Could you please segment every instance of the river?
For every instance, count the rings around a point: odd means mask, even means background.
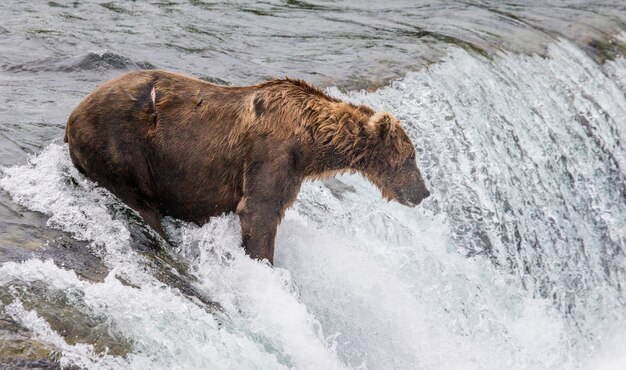
[[[513,2],[413,1],[376,2],[318,1],[215,2],[195,1],[112,2],[10,1],[0,4],[0,362],[10,367],[113,369],[284,369],[623,369],[626,365],[626,130],[626,7],[622,1],[579,2],[574,0]],[[116,198],[77,172],[62,141],[65,123],[74,106],[97,85],[123,72],[145,68],[163,68],[193,75],[218,84],[249,84],[273,77],[299,77],[324,88],[333,96],[393,112],[403,123],[416,148],[419,166],[433,195],[415,209],[383,201],[377,189],[359,175],[344,175],[335,181],[306,183],[277,231],[275,267],[248,258],[243,252],[237,216],[224,214],[202,227],[167,218],[164,225],[172,241],[159,255],[152,252],[158,240],[135,215]]]

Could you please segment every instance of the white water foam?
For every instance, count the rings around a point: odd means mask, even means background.
[[[111,211],[117,200],[82,177],[72,167],[65,147],[53,143],[27,165],[6,169],[0,184],[18,203],[50,215],[50,225],[92,242],[89,248],[103,257],[111,272],[102,283],[86,282],[50,262],[5,263],[0,269],[0,286],[9,287],[14,281],[41,281],[60,291],[79,290],[92,314],[108,317],[112,329],[132,342],[132,355],[122,358],[67,346],[48,326],[36,324],[44,319],[20,306],[19,297],[5,309],[43,340],[63,348],[64,361],[81,366],[95,362],[104,367],[153,368],[357,368],[548,369],[613,364],[621,358],[612,345],[617,339],[601,340],[604,335],[623,339],[624,299],[616,284],[624,279],[624,207],[611,180],[624,181],[624,122],[626,102],[618,86],[592,61],[572,45],[562,41],[548,49],[548,57],[505,55],[491,62],[454,49],[446,61],[374,93],[334,94],[396,113],[408,127],[433,195],[420,207],[411,209],[381,200],[378,190],[358,176],[342,176],[341,180],[355,189],[338,199],[319,182],[305,184],[293,209],[288,211],[277,236],[275,268],[249,258],[242,252],[238,220],[232,214],[216,218],[202,228],[168,219],[165,226],[179,253],[189,263],[196,287],[223,307],[218,313],[152,277],[144,257],[132,251],[128,226]],[[605,344],[592,358],[593,347]]]
[[[67,367],[73,365],[83,368],[98,370],[101,369],[108,369],[112,367],[122,368],[126,367],[127,363],[111,356],[97,354],[94,350],[94,346],[87,344],[81,344],[71,345],[66,342],[62,336],[52,330],[49,324],[34,311],[25,309],[21,301],[17,299],[12,303],[3,308],[10,317],[35,334],[37,338],[50,344],[61,350],[63,354],[59,362],[61,367]]]
[[[608,61],[604,64],[603,68],[612,81],[613,81],[620,87],[622,91],[626,93],[626,60],[623,56],[619,56],[614,60]],[[626,43],[626,32],[623,32],[617,36],[622,43]]]
[[[319,325],[306,317],[294,327],[284,324],[268,335],[278,343],[282,343],[288,350],[276,352],[265,342],[231,333],[221,326],[207,307],[185,297],[177,290],[164,285],[147,273],[145,260],[131,250],[129,231],[120,220],[115,220],[107,211],[116,200],[87,180],[81,178],[78,186],[71,178],[80,177],[72,168],[66,148],[53,143],[27,167],[7,169],[1,185],[13,194],[16,201],[51,215],[50,224],[73,233],[77,238],[95,240],[91,248],[101,255],[112,270],[103,283],[88,283],[80,281],[74,273],[60,269],[50,262],[28,261],[23,264],[5,263],[0,271],[0,283],[6,286],[13,282],[43,281],[54,289],[66,290],[70,287],[79,290],[84,296],[85,304],[92,309],[94,315],[103,315],[110,320],[116,331],[133,343],[134,354],[125,367],[141,369],[165,368],[170,369],[181,369],[214,367],[223,368],[281,368],[294,366],[298,368],[341,368],[341,364],[334,358],[333,351],[318,337]],[[256,265],[273,279],[272,267],[249,259],[240,252],[252,267]],[[285,302],[306,315],[306,309],[291,295]],[[299,343],[289,336],[285,342],[283,331],[296,333],[303,332],[303,340]],[[81,367],[74,359],[78,352],[70,352],[63,358]],[[58,345],[58,341],[47,335],[40,335],[40,339]],[[231,236],[226,241],[239,238],[233,230],[229,230]],[[111,368],[118,368],[114,362],[107,365]],[[68,346],[61,346],[65,354]],[[308,347],[312,355],[306,356]],[[282,358],[277,360],[274,351]],[[240,248],[238,242],[231,245]],[[260,296],[261,292],[251,291]]]

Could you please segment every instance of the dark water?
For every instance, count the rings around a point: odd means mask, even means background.
[[[236,84],[248,84],[272,77],[288,76],[302,78],[323,86],[337,86],[348,89],[375,88],[439,60],[450,46],[458,46],[476,53],[490,55],[499,50],[542,53],[546,44],[560,37],[574,41],[599,61],[625,53],[623,42],[616,42],[613,35],[624,27],[625,11],[621,1],[596,2],[592,5],[568,1],[507,3],[495,2],[394,2],[384,5],[373,2],[242,2],[230,3],[195,1],[183,2],[49,2],[9,1],[0,5],[0,47],[2,143],[0,147],[3,164],[13,164],[24,160],[24,153],[32,153],[59,136],[71,108],[99,83],[128,70],[143,68],[164,68],[195,75],[212,81]]]
[[[622,1],[582,2],[415,1],[377,2],[229,2],[179,1],[48,2],[10,1],[0,4],[0,167],[20,165],[61,137],[71,109],[98,84],[127,71],[146,68],[164,68],[190,74],[221,84],[248,84],[272,77],[295,76],[325,87],[337,87],[336,93],[384,88],[379,94],[349,96],[396,112],[409,125],[430,181],[440,189],[428,211],[446,217],[445,245],[463,255],[484,258],[498,270],[518,277],[526,295],[551,301],[578,336],[568,337],[574,352],[591,346],[603,333],[592,328],[622,321],[624,306],[624,204],[626,200],[624,132],[623,102],[614,87],[586,84],[596,73],[610,80],[618,80],[624,64],[611,64],[626,54],[626,6]],[[61,222],[50,226],[48,210],[15,202],[7,191],[0,190],[0,262],[49,259],[89,281],[101,282],[116,265],[86,246],[95,236],[78,237]],[[41,294],[46,289],[24,282],[22,301],[41,315],[71,344],[83,342],[110,348],[113,355],[128,356],[141,340],[106,326],[113,316],[87,314],[61,296]],[[292,255],[278,258],[292,272],[306,308],[319,318],[327,334],[342,331],[355,334],[350,339],[358,345],[339,344],[338,362],[351,368],[368,359],[371,368],[384,368],[382,357],[362,355],[369,344],[340,323],[350,322],[329,306],[317,306],[304,269],[297,270]],[[0,363],[29,345],[29,331],[0,311],[0,339],[17,348],[0,355]],[[162,258],[151,262],[157,279],[205,302],[210,299],[187,277],[170,272]],[[519,131],[515,115],[562,120],[551,141]],[[134,249],[148,254],[153,240],[123,208],[108,212],[129,221]],[[23,185],[62,199],[68,191],[45,186],[46,168],[35,167],[43,176]],[[333,212],[315,214],[318,204],[305,197],[298,211],[326,226]],[[287,350],[276,350],[281,363],[297,367],[322,366]],[[507,85],[498,78],[518,84],[524,101],[497,103]],[[559,152],[562,159],[547,170],[532,155],[534,150]],[[502,154],[508,159],[505,190],[495,189],[501,174],[479,160],[491,161],[496,169]],[[589,172],[570,170],[574,163],[591,157],[593,167]],[[545,359],[535,363],[521,356],[522,367],[558,367]],[[545,86],[525,86],[523,81],[545,72]],[[597,176],[591,187],[580,187],[575,181],[593,172]],[[398,346],[397,359],[412,359],[407,341]],[[52,362],[45,349],[21,357]],[[426,73],[433,80],[403,79],[410,72]],[[587,114],[577,100],[579,95],[596,105]],[[2,290],[0,301],[7,306],[16,293]],[[467,177],[441,173],[442,169],[468,170]],[[420,361],[421,367],[453,366],[445,362]],[[538,194],[525,201],[519,191],[532,188]],[[567,134],[569,122],[576,122],[582,133]],[[588,302],[606,299],[607,313]],[[583,76],[568,86],[560,76],[577,75]],[[447,99],[450,110],[428,111]],[[59,348],[59,342],[44,340],[39,345]],[[464,181],[481,182],[481,188],[464,187]],[[464,113],[469,121],[490,123],[484,127],[477,123],[463,126]],[[414,362],[400,360],[391,367],[401,368]],[[557,143],[565,139],[585,150]],[[90,362],[68,361],[73,365],[89,367]],[[489,360],[484,367],[493,368],[503,364]],[[511,118],[496,117],[505,107]],[[484,104],[485,111],[463,110]],[[443,132],[423,136],[420,129]],[[167,361],[153,361],[156,367],[167,367]],[[345,212],[344,218],[358,218],[358,213]],[[616,84],[625,94],[624,78]],[[246,338],[259,336],[242,329]],[[428,118],[442,122],[429,127]],[[493,136],[471,141],[487,132]],[[374,319],[356,314],[363,322]],[[53,316],[68,317],[55,323]],[[410,331],[406,338],[420,337]],[[537,95],[546,101],[532,102]],[[541,327],[541,319],[530,322]],[[397,316],[399,321],[414,316]]]

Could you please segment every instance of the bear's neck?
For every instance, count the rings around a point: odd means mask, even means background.
[[[293,93],[289,102],[297,113],[296,120],[300,129],[308,134],[299,135],[300,146],[304,151],[302,156],[299,160],[301,170],[306,178],[320,178],[331,177],[338,173],[347,172],[362,172],[367,168],[364,164],[368,149],[375,140],[370,139],[366,132],[365,126],[375,112],[366,106],[357,106],[331,98],[319,93],[324,96]]]
[[[318,179],[329,178],[341,173],[350,173],[359,172],[366,176],[371,149],[371,143],[365,133],[362,122],[351,120],[349,124],[341,123],[337,125],[333,124],[332,128],[324,127],[318,128],[313,136],[313,145],[310,151],[305,155],[306,163],[304,166],[306,178]],[[350,118],[344,115],[344,119]]]
[[[350,153],[351,156],[356,154],[359,159],[353,160],[354,158],[340,152],[332,148],[327,148],[305,156],[307,159],[303,169],[304,178],[308,180],[320,180],[333,178],[337,175],[347,173],[359,173],[363,176],[369,179],[375,177],[373,173],[370,173],[369,159],[356,153]]]

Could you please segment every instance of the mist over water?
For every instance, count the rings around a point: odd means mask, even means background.
[[[626,363],[623,347],[626,331],[626,64],[620,53],[605,61],[585,48],[581,39],[561,37],[537,26],[550,17],[553,29],[560,30],[558,19],[575,23],[587,10],[582,6],[565,10],[507,5],[507,9],[488,4],[455,8],[445,2],[437,9],[362,9],[290,2],[294,11],[325,19],[327,28],[338,27],[332,13],[366,19],[397,32],[426,14],[440,15],[421,25],[436,34],[447,30],[461,41],[450,44],[438,38],[432,62],[426,66],[397,50],[410,43],[410,36],[393,45],[401,77],[371,92],[359,90],[361,79],[327,84],[330,95],[392,112],[402,121],[417,150],[419,166],[433,195],[415,209],[384,201],[375,187],[358,175],[338,177],[340,183],[307,182],[278,229],[274,267],[247,257],[241,247],[240,223],[234,214],[218,217],[202,227],[168,217],[163,225],[173,242],[166,253],[154,254],[156,239],[136,215],[105,190],[78,174],[61,139],[65,118],[84,93],[117,70],[162,66],[151,52],[131,53],[128,41],[118,41],[118,54],[95,53],[81,59],[5,56],[1,79],[16,90],[0,92],[9,103],[32,94],[43,106],[23,109],[43,124],[24,123],[24,112],[3,108],[0,149],[3,153],[0,202],[0,318],[18,326],[34,343],[56,349],[59,365],[98,369],[198,369],[202,368],[317,369],[365,368],[370,369],[621,369]],[[135,7],[110,3],[118,23],[137,17]],[[40,75],[49,79],[39,96],[19,82]],[[283,17],[290,12],[272,3],[242,7]],[[607,26],[620,19],[623,9],[609,17],[612,4],[593,11]],[[192,71],[200,64],[200,52],[186,50],[189,62],[175,67]],[[249,83],[255,74],[235,63],[234,81]],[[53,54],[65,53],[71,34],[60,33]],[[445,13],[465,19],[468,31],[444,19]],[[361,32],[377,42],[391,42],[393,35]],[[292,65],[303,67],[307,48],[295,52]],[[335,45],[326,50],[341,62],[353,61],[335,50]],[[307,23],[293,34],[305,41],[310,30]],[[380,68],[379,59],[364,60],[369,72]],[[616,47],[626,42],[626,34],[612,34]],[[174,13],[187,14],[183,3],[171,5]],[[234,56],[245,46],[233,41],[231,51]],[[414,59],[424,45],[415,39]],[[199,2],[192,2],[199,12],[209,11]],[[332,73],[347,75],[344,64]],[[230,41],[233,33],[213,34]],[[162,49],[174,64],[170,46]],[[329,42],[302,41],[309,47]],[[65,72],[81,82],[66,82]],[[95,30],[77,29],[94,38]],[[157,34],[170,38],[157,23]],[[151,7],[155,21],[162,15]],[[521,48],[529,38],[536,43]],[[11,33],[10,44],[20,38]],[[266,60],[257,64],[275,66]]]

